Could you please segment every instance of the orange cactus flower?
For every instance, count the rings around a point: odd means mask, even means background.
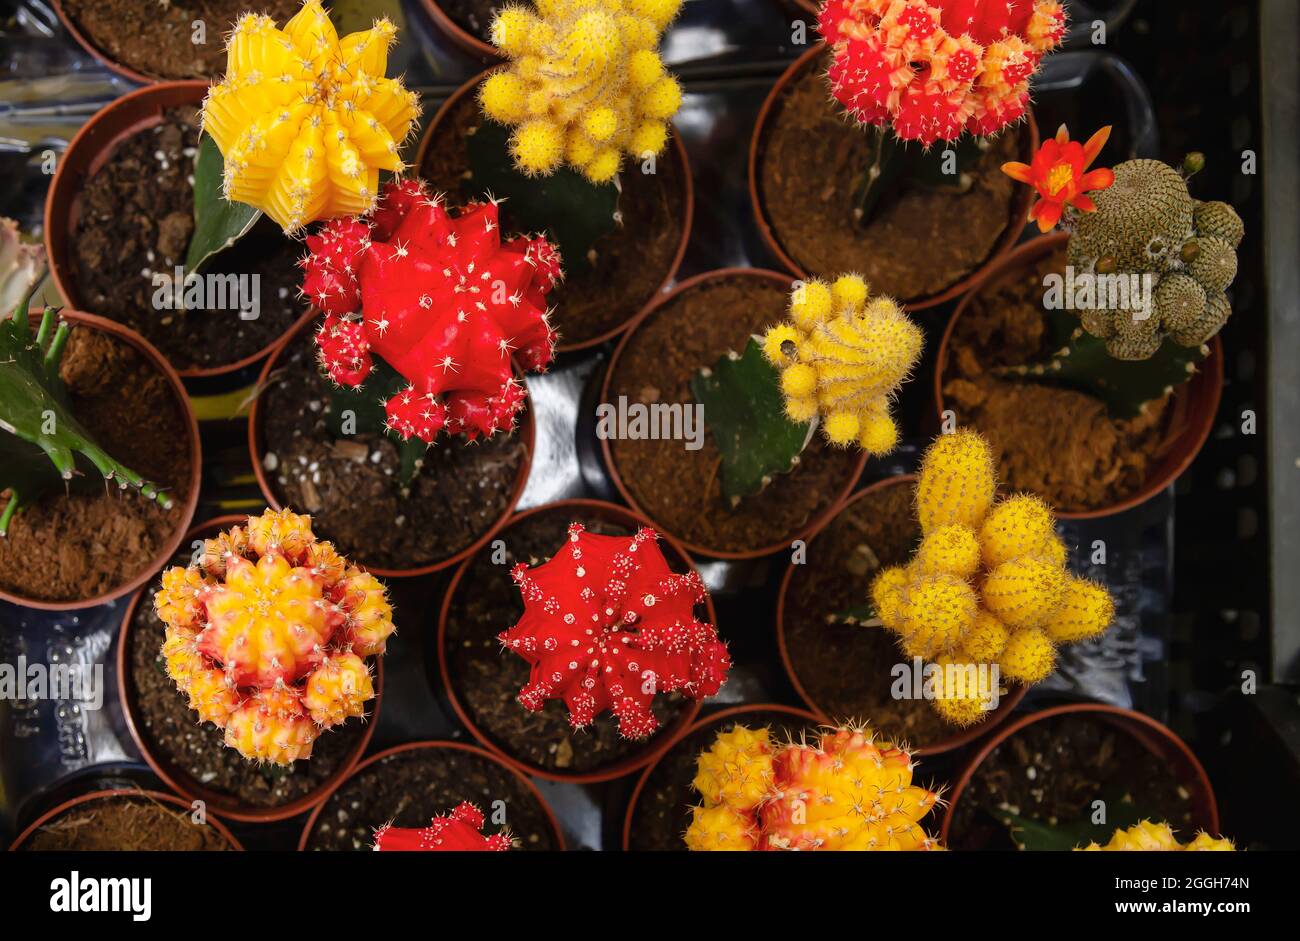
[[[1002,171],[1015,180],[1034,186],[1041,198],[1030,208],[1029,219],[1037,222],[1041,232],[1047,232],[1057,224],[1066,206],[1071,206],[1083,212],[1093,212],[1098,207],[1086,193],[1107,188],[1114,183],[1114,172],[1108,168],[1086,169],[1095,159],[1109,137],[1111,126],[1099,130],[1084,144],[1070,140],[1066,126],[1062,124],[1054,138],[1044,141],[1031,164],[1008,162],[1003,164]]]

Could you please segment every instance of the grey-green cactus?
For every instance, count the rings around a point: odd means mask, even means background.
[[[53,308],[45,308],[37,331],[33,334],[27,312],[31,299],[30,292],[11,315],[0,315],[0,430],[8,433],[0,436],[0,494],[9,493],[0,517],[0,537],[5,536],[16,511],[77,474],[77,457],[89,462],[106,481],[115,481],[121,489],[136,488],[144,497],[170,509],[173,499],[107,454],[75,418],[58,368],[69,337],[70,327]]]

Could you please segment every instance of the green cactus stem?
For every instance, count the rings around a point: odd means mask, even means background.
[[[120,489],[133,488],[168,510],[173,504],[171,497],[105,452],[73,416],[68,393],[58,371],[70,332],[68,323],[58,318],[56,310],[46,306],[34,338],[28,314],[31,294],[27,295],[9,318],[0,321],[0,429],[8,433],[0,439],[0,492],[8,491],[10,497],[0,514],[0,538],[6,535],[15,513],[60,483],[70,481],[78,474],[77,457],[85,458],[106,481],[115,481]]]
[[[398,478],[403,496],[409,495],[411,485],[421,470],[428,445],[417,437],[407,439],[385,434],[386,413],[385,402],[392,396],[407,388],[411,384],[382,358],[374,356],[374,370],[362,386],[350,387],[335,385],[330,389],[325,414],[326,427],[337,439],[346,440],[355,434],[371,434],[387,437],[397,447],[400,461]]]
[[[876,216],[884,199],[895,186],[903,184],[959,194],[969,190],[973,182],[973,175],[990,145],[988,140],[967,134],[952,142],[943,142],[926,149],[915,143],[901,141],[886,129],[870,127],[866,129],[872,150],[872,161],[867,166],[857,188],[858,211],[857,223],[865,228]]]
[[[815,428],[815,422],[795,423],[787,417],[777,369],[764,357],[758,338],[751,338],[742,353],[731,352],[721,357],[713,367],[700,370],[691,379],[691,390],[695,400],[703,405],[705,423],[712,434],[721,457],[720,474],[722,495],[733,509],[745,497],[757,494],[769,483],[775,474],[788,472],[795,467]]]

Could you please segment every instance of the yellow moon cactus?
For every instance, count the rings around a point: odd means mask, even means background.
[[[203,107],[203,126],[224,157],[224,191],[227,199],[257,207],[290,234],[317,220],[365,213],[373,207],[379,193],[379,171],[401,172],[405,167],[398,148],[413,131],[419,112],[418,96],[398,80],[385,77],[388,50],[397,32],[387,17],[376,20],[372,28],[340,38],[319,0],[306,0],[300,10],[280,29],[268,16],[249,13],[239,19],[227,43],[228,61],[225,79],[211,87]]]
[[[871,298],[865,280],[849,273],[829,284],[818,280],[797,284],[790,298],[790,319],[769,329],[763,339],[764,356],[781,371],[781,386],[789,419],[802,423],[820,415],[823,434],[835,446],[855,444],[874,456],[891,452],[898,440],[898,430],[889,412],[890,401],[916,364],[922,350],[923,333],[890,298]]]
[[[669,120],[681,106],[682,92],[677,80],[667,73],[656,49],[663,31],[679,12],[683,0],[538,0],[536,12],[515,4],[500,11],[492,26],[491,40],[511,62],[482,83],[480,104],[488,118],[515,128],[509,147],[517,168],[527,175],[548,175],[567,163],[595,184],[610,182],[619,171],[624,155],[643,160],[661,153],[667,142]]]
[[[909,564],[884,568],[873,581],[869,594],[881,624],[896,634],[903,653],[942,666],[997,665],[999,678],[1026,684],[1038,683],[1054,671],[1057,645],[1078,642],[1099,635],[1109,626],[1115,609],[1104,587],[1068,573],[1066,547],[1056,533],[1053,510],[1037,497],[1023,493],[998,500],[994,458],[986,441],[975,431],[959,430],[938,438],[925,453],[914,494],[923,539]],[[958,726],[972,725],[986,717],[987,699],[979,689],[947,688],[943,669],[931,703],[944,719]]]
[[[1193,840],[1186,844],[1179,843],[1168,823],[1155,823],[1144,820],[1134,826],[1116,831],[1109,842],[1103,846],[1094,842],[1082,849],[1089,851],[1235,851],[1232,840],[1225,838],[1214,838],[1204,831],[1199,832]]]

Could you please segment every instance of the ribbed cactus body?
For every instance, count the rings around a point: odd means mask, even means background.
[[[226,743],[248,758],[283,764],[308,757],[320,732],[364,714],[365,703],[374,698],[373,682],[363,657],[382,654],[393,625],[383,587],[370,575],[347,563],[329,544],[315,540],[308,517],[287,511],[269,511],[206,541],[195,565],[167,569],[153,603],[166,628],[162,653],[168,674],[202,720],[224,728]]]
[[[482,812],[473,803],[463,802],[446,815],[434,817],[429,826],[422,828],[399,828],[388,824],[376,830],[373,847],[374,851],[441,851],[456,852],[479,851],[506,851],[512,849],[512,838],[507,830],[488,836],[481,834],[487,822]]]
[[[1180,843],[1169,824],[1144,820],[1126,829],[1116,830],[1109,842],[1104,846],[1093,842],[1082,850],[1090,851],[1235,851],[1232,840],[1225,838],[1214,838],[1202,830],[1187,844]]]

